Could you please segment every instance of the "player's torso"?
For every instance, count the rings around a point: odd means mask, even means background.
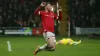
[[[69,44],[74,42],[72,39],[68,38],[64,38],[63,40],[62,38],[62,43],[65,44]]]
[[[43,27],[47,29],[46,30],[50,31],[54,31],[54,16],[53,12],[46,12],[44,11],[41,16],[42,22]]]
[[[68,42],[68,40],[66,39],[62,39],[62,44],[67,44]]]

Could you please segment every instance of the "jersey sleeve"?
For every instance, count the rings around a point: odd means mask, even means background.
[[[42,15],[43,13],[43,11],[39,11],[39,15]]]
[[[54,12],[54,19],[58,19],[58,17]]]
[[[54,12],[54,18],[61,21],[62,19],[62,11],[59,11],[59,16],[57,16]]]
[[[61,22],[62,19],[62,11],[59,11],[59,16],[58,17]]]
[[[41,6],[40,6],[34,11],[34,15],[40,15],[41,13],[40,8],[41,10]]]

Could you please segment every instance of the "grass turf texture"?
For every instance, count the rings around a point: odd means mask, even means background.
[[[13,36],[8,36],[10,37],[0,37],[0,56],[35,56],[33,55],[33,51],[38,45],[42,45],[45,44],[44,38],[43,37],[39,37],[33,36],[34,37],[30,36],[32,37],[26,36],[17,36],[19,37],[15,36],[17,37]],[[52,52],[43,51],[37,54],[37,56],[100,56],[100,38],[99,40],[95,39],[93,39],[83,38],[82,41],[82,43],[78,45],[75,46],[71,45],[57,45],[56,51]],[[12,50],[11,52],[8,51],[7,46],[7,41],[9,40],[11,44]],[[81,39],[80,38],[80,37],[75,38],[77,37],[72,37],[72,39],[77,40]],[[62,39],[61,35],[58,39],[57,37],[57,40]]]

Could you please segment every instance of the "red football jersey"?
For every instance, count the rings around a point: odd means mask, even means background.
[[[54,20],[57,19],[57,15],[53,12],[51,11],[47,12],[44,10],[40,11],[40,8],[42,7],[38,7],[35,11],[34,13],[35,15],[39,13],[41,17],[42,23],[42,24],[44,31],[54,32],[54,23],[55,25]],[[62,17],[61,11],[59,15],[60,15],[60,19],[61,21]]]
[[[44,31],[47,31],[54,32],[54,19],[58,18],[57,17],[56,14],[55,15],[52,11],[48,12],[44,11],[40,11],[40,15],[42,20],[42,24]]]

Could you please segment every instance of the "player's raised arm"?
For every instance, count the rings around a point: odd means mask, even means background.
[[[57,9],[59,10],[59,15],[56,15],[55,13],[55,19],[57,19],[61,21],[62,19],[62,9],[61,8]]]
[[[40,15],[40,11],[41,7],[45,6],[46,4],[46,2],[42,2],[38,8],[34,11],[34,15]]]
[[[61,8],[57,9],[59,10],[59,14],[58,18],[61,22],[62,18],[62,9]]]

